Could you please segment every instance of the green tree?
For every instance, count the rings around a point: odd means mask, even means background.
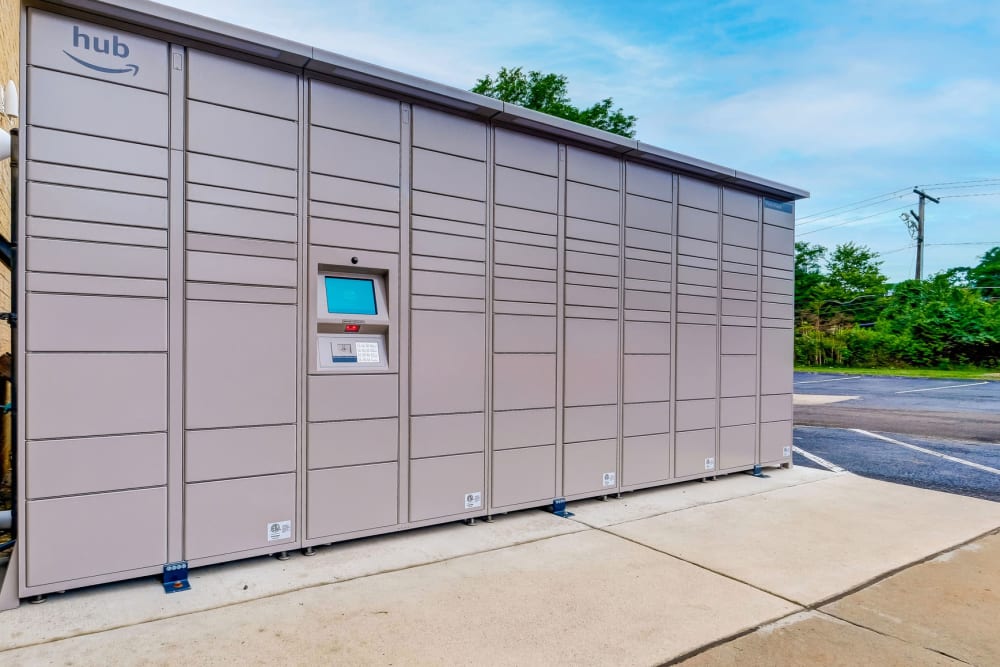
[[[615,109],[612,98],[608,97],[586,108],[578,108],[571,103],[567,92],[568,80],[566,76],[536,71],[524,72],[522,67],[508,68],[502,66],[494,78],[488,74],[477,81],[471,91],[507,102],[631,138],[635,136],[636,116],[625,114],[622,108]]]
[[[823,291],[825,284],[825,276],[823,272],[822,263],[826,253],[826,248],[820,245],[800,241],[795,243],[795,311],[797,320],[806,314],[812,314],[816,309],[823,298]]]
[[[977,288],[983,297],[988,298],[1000,297],[1000,246],[991,249],[983,255],[979,264],[967,271],[968,280],[971,286]]]
[[[831,308],[859,323],[872,323],[879,313],[882,298],[888,293],[888,282],[880,267],[882,263],[877,254],[867,247],[850,242],[837,246],[826,262],[826,284],[824,314]]]

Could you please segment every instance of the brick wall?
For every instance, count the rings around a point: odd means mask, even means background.
[[[8,80],[14,80],[23,96],[19,75],[20,0],[0,0],[0,85],[5,86]],[[5,238],[10,238],[11,228],[10,196],[11,192],[10,161],[2,161],[0,165],[0,233]],[[0,425],[0,495],[10,481],[11,473],[8,466],[11,452],[11,444],[10,416],[5,416]],[[0,312],[9,312],[11,308],[11,283],[9,271],[0,264]],[[0,322],[0,355],[11,351],[11,334],[9,326]],[[16,126],[17,121],[12,122],[0,116],[0,127],[7,131]],[[0,402],[5,403],[10,399],[5,382],[0,387]],[[7,507],[6,501],[0,505]]]

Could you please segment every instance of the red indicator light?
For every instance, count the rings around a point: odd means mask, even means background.
[[[348,333],[358,333],[360,330],[360,324],[346,324],[344,331]]]

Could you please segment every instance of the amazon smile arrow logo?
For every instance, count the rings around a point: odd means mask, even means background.
[[[73,25],[73,48],[88,50],[124,59],[128,58],[130,51],[129,46],[117,35],[113,35],[111,39],[103,38],[96,35],[90,35],[82,32],[78,25]],[[64,54],[77,63],[95,71],[110,74],[125,74],[131,72],[133,77],[139,73],[139,66],[131,63],[124,64],[120,67],[110,67],[97,65],[72,54],[65,50]]]

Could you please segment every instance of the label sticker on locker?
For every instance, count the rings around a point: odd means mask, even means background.
[[[270,542],[286,540],[292,538],[292,520],[285,520],[287,521],[273,522],[268,524],[267,529],[267,541]]]
[[[375,342],[359,342],[354,343],[358,363],[380,363],[378,344]]]
[[[784,446],[782,452],[783,450],[783,457],[787,457],[791,456],[791,447],[789,446]]]
[[[482,507],[482,492],[465,493],[465,509],[474,509]]]
[[[705,470],[715,470],[715,457],[709,457],[705,459]]]
[[[605,472],[602,477],[602,483],[604,487],[610,487],[615,486],[616,482],[616,472]]]

